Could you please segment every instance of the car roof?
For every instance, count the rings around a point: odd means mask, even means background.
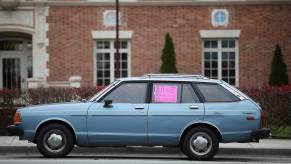
[[[161,81],[179,81],[184,82],[182,81],[189,82],[200,82],[221,83],[221,81],[219,80],[214,79],[210,79],[201,75],[185,74],[145,74],[145,75],[138,77],[133,77],[121,78],[117,80],[124,81]]]

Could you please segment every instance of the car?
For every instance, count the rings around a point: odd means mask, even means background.
[[[148,74],[138,77],[120,78],[113,82],[90,99],[86,101],[46,105],[30,106],[18,109],[14,116],[14,124],[8,127],[10,133],[19,136],[20,140],[27,140],[36,144],[39,151],[44,157],[62,157],[71,152],[75,145],[82,147],[115,146],[169,146],[180,147],[181,151],[191,159],[198,160],[211,160],[217,152],[219,148],[219,143],[240,142],[258,142],[260,139],[269,137],[270,130],[265,127],[265,120],[263,111],[259,105],[246,95],[234,87],[223,81],[219,80],[209,79],[200,75],[174,74]]]

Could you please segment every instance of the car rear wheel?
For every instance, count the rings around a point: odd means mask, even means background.
[[[199,160],[211,160],[217,152],[219,145],[218,139],[215,133],[211,130],[207,128],[201,127],[197,128],[194,128],[187,132],[185,136],[182,141],[181,148],[185,155],[187,155],[190,159]]]
[[[36,144],[37,142],[37,147],[39,151],[43,156],[48,157],[62,157],[70,153],[74,146],[74,140],[72,132],[65,126],[60,124],[49,124],[40,130],[39,135],[38,133]]]

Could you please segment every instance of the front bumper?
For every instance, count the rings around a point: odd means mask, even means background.
[[[267,138],[270,136],[270,129],[264,128],[261,129],[253,130],[251,134],[251,138],[257,140]]]
[[[24,132],[22,129],[21,129],[16,125],[11,125],[7,127],[9,135],[14,136],[22,136]]]

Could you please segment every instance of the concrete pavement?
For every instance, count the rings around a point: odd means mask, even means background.
[[[234,143],[220,144],[219,154],[231,154],[260,155],[270,155],[287,156],[291,156],[291,140],[275,139],[265,139],[260,141],[260,143]],[[86,148],[75,147],[72,153],[87,154],[98,153],[108,154],[108,152],[112,152],[114,154],[133,154],[133,156],[140,154],[162,154],[166,153],[175,154],[179,153],[181,154],[179,149],[170,147],[166,148],[160,147],[124,147],[114,148],[110,147]],[[24,141],[19,141],[18,137],[14,137],[0,136],[0,154],[19,153],[37,154],[38,152],[35,144]]]

